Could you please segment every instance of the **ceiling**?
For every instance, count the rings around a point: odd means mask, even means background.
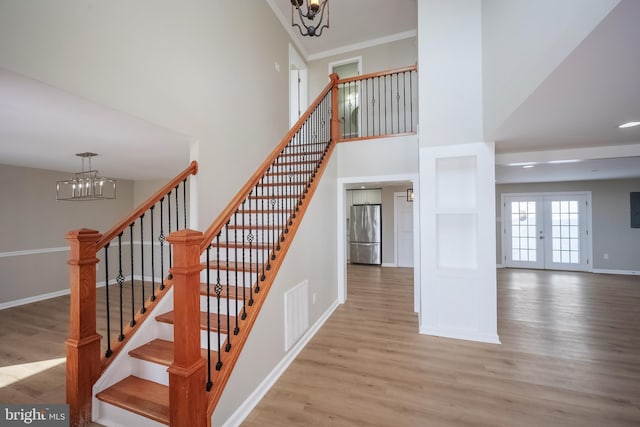
[[[487,133],[496,141],[497,182],[535,182],[556,180],[599,179],[640,176],[640,128],[618,129],[616,125],[629,120],[640,120],[640,58],[635,43],[640,37],[640,0],[623,0],[604,20],[496,130]],[[104,175],[128,179],[165,178],[179,172],[171,168],[188,163],[190,138],[110,109],[0,68],[0,163],[73,172],[81,167],[75,153],[89,151],[100,153],[93,166]],[[290,0],[266,0],[299,46],[307,60],[415,35],[417,10],[416,0],[332,0],[330,7],[330,26],[320,38],[301,37],[291,26]],[[549,164],[547,158],[529,169],[506,165],[523,161],[550,150],[558,154],[556,160],[583,160],[572,164]],[[596,156],[588,147],[601,147]]]
[[[100,155],[93,160],[92,166],[104,176],[134,180],[164,178],[176,175],[189,160],[189,138],[120,112],[109,109],[58,89],[0,68],[0,163],[11,165],[70,172],[81,170],[81,159],[74,154],[89,151]]]
[[[415,36],[417,25],[417,0],[329,0],[329,28],[322,31],[321,37],[302,37],[297,28],[291,28],[291,2],[287,0],[267,0],[285,28],[296,42],[303,55],[309,60],[366,46]]]

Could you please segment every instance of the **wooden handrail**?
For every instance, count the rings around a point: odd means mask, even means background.
[[[388,75],[401,73],[411,71],[417,71],[417,65],[413,65],[411,66],[403,67],[395,69],[378,72],[371,73],[338,80],[335,84],[340,84],[358,81],[378,77],[382,77]]]
[[[213,239],[226,223],[240,205],[249,195],[252,190],[270,166],[299,130],[315,109],[336,84],[338,77],[335,73],[330,76],[330,81],[327,85],[296,123],[282,139],[278,145],[274,148],[270,154],[256,170],[253,174],[227,206],[212,223],[205,232],[203,241],[201,247],[201,253],[205,251]]]
[[[125,229],[133,222],[138,219],[141,215],[157,203],[160,199],[164,197],[180,183],[190,175],[196,175],[198,171],[198,163],[194,160],[189,165],[189,166],[150,197],[142,204],[134,210],[130,214],[104,234],[103,237],[98,240],[96,247],[96,251],[100,250]]]

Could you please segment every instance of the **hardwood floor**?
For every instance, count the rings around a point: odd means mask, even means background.
[[[640,425],[640,278],[633,276],[616,276],[575,273],[507,269],[498,271],[498,301],[500,346],[419,335],[417,315],[412,312],[412,270],[353,265],[348,268],[348,303],[339,307],[246,420],[242,426],[352,426],[636,426]]]
[[[507,269],[498,271],[498,302],[500,346],[419,335],[417,315],[412,312],[412,270],[350,265],[348,302],[337,310],[246,420],[244,426],[363,426],[640,426],[640,277]],[[0,403],[64,403],[64,344],[68,326],[68,297],[62,297],[0,311]]]

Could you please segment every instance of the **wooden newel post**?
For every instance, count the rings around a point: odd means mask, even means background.
[[[92,387],[99,373],[100,363],[100,341],[101,337],[96,331],[96,265],[99,261],[96,256],[96,243],[102,236],[98,231],[87,229],[69,231],[65,237],[70,243],[70,255],[68,263],[70,267],[70,325],[69,336],[65,343],[67,351],[66,368],[66,390],[67,402],[70,407],[70,426],[86,426],[92,420]]]
[[[200,262],[200,247],[204,235],[200,232],[187,229],[171,233],[167,239],[173,246],[173,267],[171,271],[173,278],[174,306],[174,361],[168,370],[170,387],[170,425],[174,427],[203,427],[207,426],[206,417],[205,360],[201,357],[200,340],[200,273],[203,268]]]
[[[338,93],[338,86],[337,82],[339,78],[338,74],[333,73],[329,76],[332,83],[331,96],[331,138],[334,143],[338,142],[341,139],[340,134],[339,110]]]

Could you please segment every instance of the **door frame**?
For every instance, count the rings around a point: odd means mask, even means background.
[[[501,225],[501,250],[500,259],[502,264],[506,267],[507,254],[505,250],[508,244],[507,239],[506,224],[507,220],[506,215],[506,203],[505,198],[510,197],[563,197],[582,196],[586,197],[587,203],[586,212],[585,210],[587,232],[586,241],[588,246],[587,251],[587,265],[585,270],[570,270],[573,271],[578,271],[593,272],[593,243],[592,210],[592,191],[568,191],[566,192],[536,192],[502,193],[500,197]]]
[[[337,246],[336,250],[337,260],[337,287],[338,303],[343,305],[346,301],[347,295],[346,262],[346,235],[345,224],[346,188],[348,184],[365,183],[396,182],[401,182],[412,181],[414,190],[414,203],[419,200],[420,195],[419,180],[419,174],[406,174],[401,175],[392,175],[370,176],[339,178],[337,182]],[[419,203],[414,205],[413,214],[413,243],[414,273],[413,277],[414,285],[414,311],[420,315],[421,302],[420,259],[420,212]]]
[[[398,197],[405,197],[406,199],[407,194],[402,192],[394,192],[394,265],[399,268],[398,253],[398,228],[399,224],[398,219]],[[414,204],[412,211],[416,208]],[[415,234],[412,228],[412,235]],[[413,267],[415,268],[415,262]],[[410,203],[415,203],[414,201]]]
[[[308,74],[307,65],[303,58],[298,53],[296,49],[289,43],[289,65],[288,69],[289,77],[289,114],[290,128],[297,122],[299,116],[297,113],[298,110],[302,113],[308,108]],[[298,109],[294,108],[293,94],[295,82],[296,91],[299,90],[301,94],[298,99],[297,103],[299,102]],[[295,69],[301,71],[300,83],[296,82],[292,79],[292,70]]]

